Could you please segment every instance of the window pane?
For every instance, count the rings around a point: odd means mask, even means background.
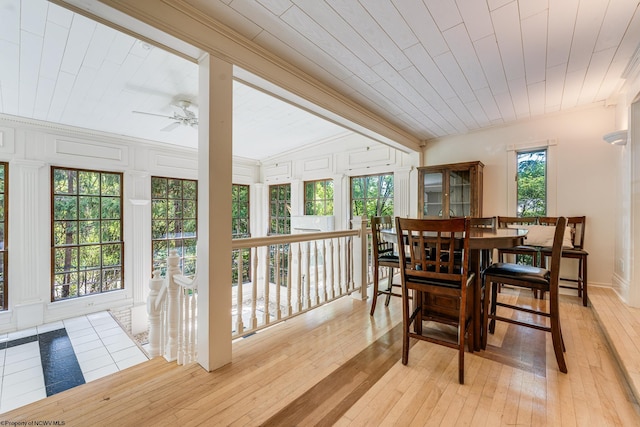
[[[195,249],[197,233],[197,181],[172,178],[152,177],[152,231],[152,264],[154,270],[158,269],[163,276],[166,272],[167,264],[166,260],[171,249],[177,249],[180,257],[183,253],[183,239],[187,237],[191,238]],[[182,269],[184,275],[193,275],[192,271],[188,274]],[[182,258],[179,265],[184,265]],[[195,259],[190,265],[195,263]]]
[[[52,167],[52,199],[53,207],[52,240],[54,259],[54,274],[52,278],[52,300],[72,298],[102,291],[106,288],[102,285],[103,263],[115,266],[111,271],[121,275],[123,258],[121,210],[122,202],[122,174]],[[123,284],[122,277],[118,277],[110,283],[122,288]],[[103,242],[112,243],[103,247]]]
[[[546,208],[546,150],[541,150],[530,152],[522,152],[517,154],[517,168],[518,172],[517,181],[517,215],[522,217],[531,216],[546,216]]]

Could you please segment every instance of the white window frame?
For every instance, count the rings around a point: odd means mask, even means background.
[[[507,208],[509,216],[517,216],[517,155],[521,152],[533,151],[547,149],[547,175],[546,179],[547,189],[547,216],[557,216],[557,139],[551,139],[547,140],[507,145],[507,167],[508,171],[507,175],[508,179],[507,190]]]

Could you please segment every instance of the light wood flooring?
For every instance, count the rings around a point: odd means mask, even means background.
[[[233,363],[213,373],[207,373],[198,365],[180,367],[158,358],[88,384],[77,387],[5,414],[1,419],[9,421],[64,421],[65,426],[147,426],[178,425],[297,426],[320,425],[355,426],[369,425],[534,426],[640,426],[638,406],[617,362],[618,352],[610,349],[592,307],[583,307],[576,296],[562,295],[561,316],[569,372],[565,375],[558,371],[549,334],[499,323],[486,351],[466,354],[465,385],[458,385],[456,350],[421,341],[412,344],[408,366],[401,365],[400,308],[399,299],[395,298],[387,309],[380,299],[374,318],[368,315],[369,303],[347,297],[235,343],[233,349]],[[611,305],[607,320],[622,317],[607,293],[589,289],[591,300]],[[505,289],[500,297],[530,299],[529,295]],[[636,334],[632,331],[620,325],[621,333]]]

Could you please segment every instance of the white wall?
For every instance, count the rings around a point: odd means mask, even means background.
[[[507,176],[508,146],[529,146],[538,144],[555,143],[553,151],[557,156],[556,212],[548,212],[549,215],[576,216],[587,216],[585,243],[586,249],[589,253],[589,284],[611,286],[614,266],[616,205],[620,148],[603,143],[602,135],[615,129],[615,108],[594,107],[588,109],[531,120],[512,125],[492,128],[464,135],[444,138],[428,141],[424,151],[425,165],[479,160],[484,163],[483,212],[485,216],[506,215],[510,212],[508,201],[508,181],[515,178]]]

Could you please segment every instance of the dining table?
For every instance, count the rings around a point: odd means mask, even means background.
[[[482,318],[483,314],[483,294],[481,274],[483,269],[487,267],[491,259],[491,253],[493,249],[502,248],[511,248],[522,244],[528,230],[515,228],[498,228],[470,227],[469,252],[470,271],[474,272],[476,278],[473,288],[473,324],[474,338],[473,347],[476,352],[485,348],[487,338],[486,325],[483,326]],[[387,241],[397,244],[398,241],[395,229],[384,229],[380,231],[382,236]]]

